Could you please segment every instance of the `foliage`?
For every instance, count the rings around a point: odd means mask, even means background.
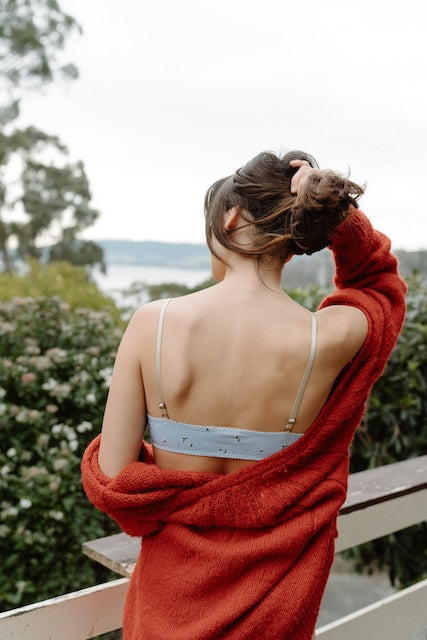
[[[3,569],[0,579],[0,600],[3,608],[10,608],[86,586],[96,580],[99,571],[95,564],[81,556],[81,542],[101,536],[116,530],[111,522],[89,504],[81,489],[79,467],[81,456],[87,444],[99,431],[111,373],[120,333],[109,313],[82,309],[73,310],[66,302],[54,298],[18,299],[0,303],[0,433],[2,445],[0,456],[0,551]]]
[[[285,291],[297,302],[311,311],[314,312],[326,294],[325,290],[321,288],[318,284],[313,283],[303,289],[302,288],[288,289]]]
[[[166,283],[156,284],[134,283],[125,293],[125,295],[141,295],[146,299],[153,300],[177,297],[186,295],[191,292],[191,288],[184,284],[171,282],[164,282]]]
[[[16,274],[0,273],[0,297],[3,301],[10,300],[16,297],[42,297],[59,296],[62,300],[70,305],[72,309],[81,308],[90,308],[94,310],[102,310],[108,312],[116,322],[120,323],[121,315],[114,302],[111,298],[102,293],[83,268],[74,266],[66,262],[56,262],[48,264],[41,264],[35,260],[30,260],[24,273]]]
[[[168,283],[149,285],[145,285],[146,292],[150,300],[187,295],[207,288],[215,284],[214,278],[210,278],[193,287],[189,287],[183,284]]]
[[[406,279],[409,285],[406,320],[403,329],[383,375],[377,382],[371,393],[363,422],[357,431],[351,449],[351,473],[427,454],[427,280],[425,275],[414,274]],[[370,542],[347,551],[342,555],[352,559],[356,569],[360,571],[387,570],[392,584],[403,587],[427,575],[427,551],[425,542],[427,538],[427,524],[423,523]],[[314,311],[325,293],[316,284],[306,288],[287,291],[296,301]]]
[[[0,0],[0,77],[8,92],[8,96],[2,96],[3,108],[0,112],[0,125],[18,116],[19,99],[24,91],[38,89],[58,78],[73,79],[79,75],[74,64],[63,63],[61,53],[67,40],[73,32],[80,32],[80,27],[74,18],[63,11],[56,0]]]
[[[418,274],[408,279],[407,311],[405,324],[383,375],[374,387],[363,423],[356,434],[352,452],[352,471],[358,471],[427,453],[427,431],[421,427],[427,423],[427,280]]]
[[[383,376],[376,384],[372,392],[364,420],[356,435],[352,446],[351,471],[355,472],[409,458],[427,454],[427,280],[419,274],[408,278],[409,290],[407,298],[407,317],[401,334]],[[387,569],[392,583],[398,586],[405,586],[427,575],[427,551],[425,542],[427,538],[427,524],[423,523],[416,526],[371,542],[350,551],[346,554],[353,558],[358,569]]]

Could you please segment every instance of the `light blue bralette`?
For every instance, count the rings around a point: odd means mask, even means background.
[[[175,421],[169,418],[164,400],[161,382],[161,347],[165,310],[171,300],[167,299],[161,309],[157,334],[156,351],[156,379],[159,399],[158,406],[162,413],[162,418],[147,415],[147,424],[154,447],[161,450],[177,453],[215,457],[249,460],[260,460],[280,451],[298,440],[303,434],[292,432],[304,392],[312,367],[316,351],[317,341],[317,330],[316,313],[312,314],[311,348],[304,374],[299,387],[294,405],[283,432],[267,432],[227,427],[194,425]]]
[[[147,423],[151,436],[152,444],[159,449],[176,453],[248,460],[260,460],[273,454],[285,448],[297,440],[303,435],[289,432],[263,432],[244,429],[226,427],[193,425],[147,415]]]

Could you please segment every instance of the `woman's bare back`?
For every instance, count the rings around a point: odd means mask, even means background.
[[[271,291],[262,284],[246,289],[234,289],[224,283],[205,291],[171,301],[166,312],[161,349],[161,382],[169,416],[172,420],[198,425],[224,426],[262,431],[283,431],[293,406],[309,355],[311,340],[311,314],[284,294]],[[317,313],[318,327],[318,344],[313,368],[303,397],[294,432],[303,434],[313,422],[325,402],[340,371],[359,349],[366,334],[367,325],[363,312],[351,307],[334,307]],[[154,352],[160,305],[156,303],[140,311],[141,330],[145,324],[139,348],[147,408],[149,415],[159,416]],[[155,459],[159,467],[229,473],[252,462],[188,455],[155,450]]]

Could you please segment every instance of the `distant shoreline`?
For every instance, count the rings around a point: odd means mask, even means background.
[[[140,282],[144,281],[148,284],[159,284],[167,282],[181,283],[193,286],[210,277],[210,255],[207,246],[202,244],[156,242],[152,241],[111,240],[97,241],[104,251],[104,258],[107,268],[107,274],[96,278],[103,289],[113,290],[122,287],[124,282],[129,286],[133,282]],[[330,290],[332,286],[334,267],[331,253],[327,248],[310,256],[294,256],[284,270],[284,286],[288,289],[308,286],[315,283],[325,290]],[[427,250],[413,251],[395,250],[399,263],[400,272],[404,278],[414,270],[427,274]]]
[[[168,243],[149,241],[111,240],[100,240],[95,242],[103,248],[106,265],[125,265],[130,266],[165,267],[194,270],[210,268],[210,258],[209,251],[206,245],[185,243]]]
[[[185,285],[189,287],[193,287],[200,284],[210,278],[211,274],[210,269],[195,269],[165,266],[121,264],[117,264],[107,263],[107,274],[102,274],[98,270],[91,273],[94,280],[103,291],[118,301],[122,301],[123,297],[123,291],[127,290],[135,283],[143,283],[147,285],[152,285],[168,283],[176,283]]]

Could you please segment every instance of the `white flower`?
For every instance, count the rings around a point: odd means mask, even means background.
[[[3,465],[0,469],[0,476],[5,477],[10,473],[10,467],[7,465]]]
[[[37,345],[29,344],[28,344],[26,348],[26,353],[27,353],[31,355],[39,355],[40,353],[40,349]]]
[[[76,434],[73,428],[65,424],[63,429],[65,436],[69,439],[74,439],[76,438]]]
[[[4,524],[0,525],[0,538],[5,538],[9,535],[10,529],[7,525],[2,525]]]
[[[54,470],[57,471],[61,470],[63,468],[68,465],[68,460],[64,458],[61,458],[54,460],[53,465]]]
[[[40,447],[46,447],[49,442],[49,435],[43,433],[42,435],[41,433],[37,439],[37,445]]]
[[[0,400],[4,398],[6,394],[6,390],[2,387],[0,387]]]
[[[44,356],[39,356],[35,358],[34,363],[37,370],[46,370],[51,365],[51,361],[48,357]]]
[[[4,415],[6,413],[7,409],[7,405],[3,403],[0,403],[0,415]]]
[[[55,388],[51,390],[51,396],[59,398],[64,398],[68,396],[72,390],[71,387],[72,386],[67,383],[62,383],[64,384],[57,384]]]
[[[43,475],[47,473],[47,470],[44,468],[33,465],[33,466],[28,467],[23,469],[22,474],[25,478],[31,479],[40,475]]]
[[[76,440],[70,440],[69,443],[69,447],[71,451],[76,451],[78,447],[78,441]]]
[[[6,455],[11,458],[17,457],[16,456],[17,454],[17,450],[13,447],[12,447],[7,450]]]
[[[87,394],[85,399],[88,404],[94,404],[96,401],[96,395],[93,393],[91,392]]]
[[[22,423],[26,422],[27,418],[27,411],[24,409],[23,409],[19,411],[15,418],[15,419],[18,423]]]
[[[60,424],[56,424],[51,427],[51,433],[55,435],[61,433],[63,430],[64,425]]]
[[[23,580],[20,580],[16,582],[16,588],[18,592],[18,593],[22,593],[24,591],[27,584],[27,582]]]
[[[84,433],[84,432],[92,430],[92,423],[88,421],[83,421],[83,422],[79,424],[76,428],[79,433]]]
[[[62,511],[56,510],[53,510],[49,511],[49,516],[54,519],[58,521],[63,519],[64,517],[64,515]]]
[[[23,509],[27,509],[31,507],[32,506],[32,502],[30,499],[26,498],[21,498],[19,502],[19,506]]]
[[[111,384],[112,373],[112,369],[111,367],[107,367],[99,371],[99,374],[103,379],[105,383],[105,386],[109,387]]]
[[[74,355],[74,360],[76,363],[77,364],[82,365],[85,363],[86,357],[84,354],[80,353]]]
[[[50,378],[42,385],[42,389],[46,391],[51,391],[55,389],[58,385],[57,381],[52,378]]]

